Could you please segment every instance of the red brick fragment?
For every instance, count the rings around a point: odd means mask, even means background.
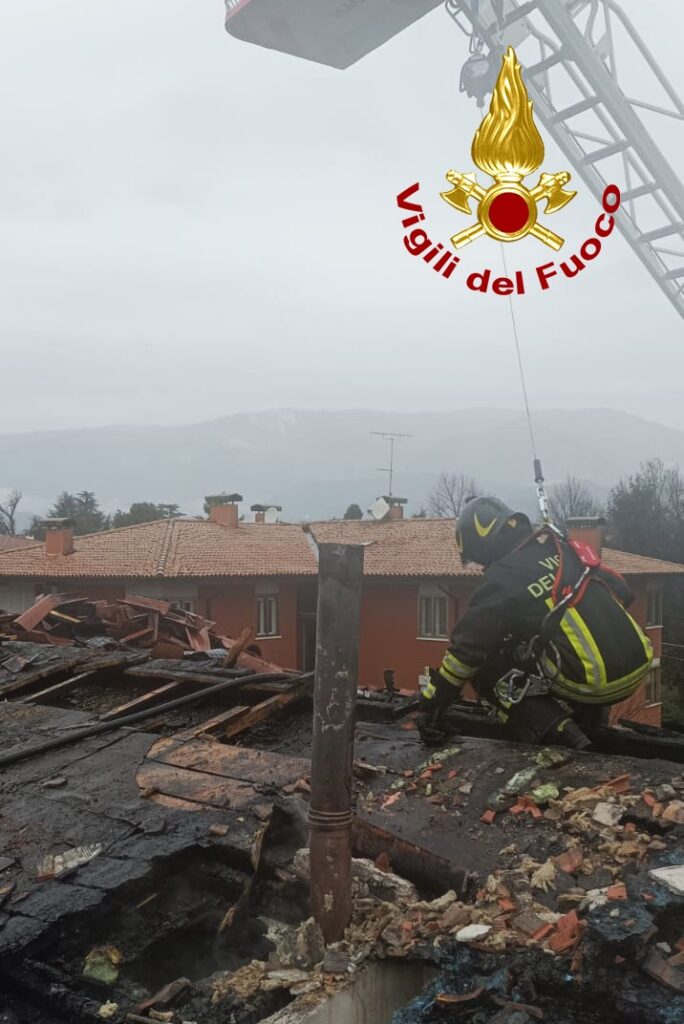
[[[647,806],[652,808],[657,802],[656,798],[651,792],[647,791],[643,791],[641,795],[642,799]]]
[[[567,936],[557,932],[548,939],[548,947],[555,953],[559,954],[570,950],[574,945],[576,940],[576,936]]]
[[[563,934],[568,934],[576,931],[579,925],[579,919],[576,910],[573,910],[562,916],[556,923],[557,930]]]
[[[392,870],[390,860],[387,852],[382,852],[375,860],[375,867],[386,873],[391,873]]]
[[[618,883],[608,888],[606,894],[608,900],[627,900],[627,892],[624,883]]]
[[[573,848],[568,850],[564,853],[555,858],[555,863],[557,867],[565,873],[570,874],[574,874],[581,866],[584,860],[583,854],[581,850],[577,848]]]
[[[496,813],[494,810],[488,809],[482,815],[480,820],[486,824],[491,825],[495,822],[496,818]]]
[[[532,798],[525,796],[519,796],[516,804],[510,808],[510,813],[515,814],[525,813],[530,813],[535,819],[543,817],[542,812],[536,803]]]
[[[652,950],[649,954],[643,966],[643,970],[651,977],[678,994],[684,994],[684,971],[677,967],[670,965],[661,953],[656,950]]]
[[[602,787],[611,788],[615,793],[620,794],[628,792],[631,788],[631,778],[630,774],[626,773],[601,784]]]

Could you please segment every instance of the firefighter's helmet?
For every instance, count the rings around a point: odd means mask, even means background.
[[[506,504],[494,497],[483,497],[473,499],[466,504],[456,523],[456,541],[459,552],[464,563],[473,562],[486,567],[512,549],[520,542],[521,534],[528,533],[531,529],[530,521],[525,514],[513,512]]]

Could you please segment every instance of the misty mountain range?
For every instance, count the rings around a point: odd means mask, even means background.
[[[283,506],[283,518],[292,520],[340,516],[352,501],[367,509],[377,496],[388,492],[388,475],[377,470],[388,465],[389,445],[370,431],[393,431],[411,435],[396,442],[393,493],[409,498],[408,514],[424,507],[438,475],[444,471],[471,474],[480,485],[522,510],[533,511],[535,500],[529,433],[524,415],[517,411],[482,409],[447,412],[412,412],[275,410],[235,414],[186,426],[116,426],[0,435],[0,492],[17,487],[23,494],[21,526],[33,513],[44,514],[59,491],[94,491],[107,512],[127,507],[134,501],[177,502],[186,514],[200,514],[204,494],[240,491],[246,504],[273,502]],[[601,498],[620,477],[635,471],[643,460],[659,455],[668,464],[677,464],[684,455],[684,432],[614,410],[592,409],[575,411],[549,409],[535,414],[536,443],[550,485],[571,473],[585,482]]]

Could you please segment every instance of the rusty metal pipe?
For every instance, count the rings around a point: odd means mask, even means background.
[[[341,940],[351,919],[352,787],[360,618],[364,549],[361,545],[321,544],[319,548],[319,576],[310,809],[309,814],[310,836],[311,899],[313,916],[321,928],[326,944]]]

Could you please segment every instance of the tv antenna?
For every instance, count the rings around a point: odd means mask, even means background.
[[[371,431],[370,434],[374,436],[379,436],[384,440],[389,441],[390,447],[390,461],[389,468],[378,468],[378,472],[389,473],[389,480],[388,497],[392,497],[393,478],[394,466],[394,447],[396,439],[412,437],[414,435],[403,433],[379,431]]]

